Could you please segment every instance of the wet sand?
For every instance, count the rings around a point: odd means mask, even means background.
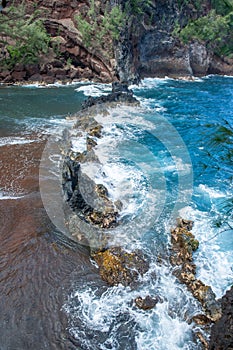
[[[51,223],[43,207],[39,191],[38,169],[41,155],[45,142],[38,142],[21,145],[12,145],[0,147],[0,189],[6,192],[22,198],[0,199],[0,292],[1,296],[0,311],[0,350],[43,350],[76,349],[80,347],[70,337],[67,330],[68,324],[67,317],[62,308],[75,284],[83,284],[88,280],[99,279],[96,269],[90,262],[87,251],[73,243],[56,230]]]

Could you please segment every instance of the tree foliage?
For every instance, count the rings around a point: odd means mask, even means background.
[[[36,11],[31,15],[26,15],[26,10],[24,4],[7,8],[0,15],[0,46],[1,50],[0,61],[9,68],[11,68],[17,63],[33,63],[38,61],[38,57],[41,53],[45,53],[47,52],[50,39],[46,31],[42,22],[38,17],[39,13]]]
[[[211,3],[212,8],[215,9],[218,14],[223,15],[223,16],[228,14],[229,12],[233,11],[233,0],[212,0]]]
[[[233,170],[232,166],[233,162],[233,125],[227,121],[223,121],[223,124],[215,127],[210,136],[211,141],[208,145],[208,150],[209,162],[207,166],[209,168],[211,167],[215,172],[225,178],[227,182],[227,186],[231,189],[233,188]],[[223,200],[221,204],[221,214],[218,218],[215,223],[216,226],[226,229],[233,229],[233,196],[229,196],[229,197]]]
[[[107,35],[114,40],[118,40],[121,32],[131,17],[137,17],[143,15],[148,9],[151,4],[151,0],[130,0],[126,1],[123,8],[119,5],[116,4],[112,6],[107,6],[103,15],[100,12],[99,6],[96,5],[94,0],[90,0],[90,6],[89,10],[86,15],[77,15],[76,18],[77,27],[82,35],[83,41],[85,45],[90,46],[93,42],[96,46],[96,43],[103,46],[103,37]]]
[[[96,6],[93,0],[90,0],[90,8],[86,15],[87,16],[80,15],[76,15],[75,20],[76,18],[77,27],[82,35],[83,42],[86,46],[90,46],[93,43],[101,45],[104,35],[109,35],[112,39],[116,40],[119,38],[120,32],[125,24],[125,15],[120,6],[115,4],[110,10],[107,6],[104,15],[100,13],[99,6]]]
[[[173,35],[178,36],[184,43],[188,43],[194,39],[205,42],[208,48],[218,55],[222,55],[229,56],[233,54],[233,11],[224,16],[217,13],[216,10],[211,10],[207,16],[201,17],[194,21],[190,21],[187,26],[181,29],[178,25],[173,32]]]

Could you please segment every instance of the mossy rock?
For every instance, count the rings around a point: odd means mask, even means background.
[[[149,263],[145,259],[143,255],[139,252],[128,252],[124,251],[121,247],[115,247],[104,250],[96,252],[92,254],[93,259],[95,260],[99,267],[100,275],[102,279],[112,286],[120,284],[133,287],[134,285],[138,283],[139,279],[144,273],[148,271],[149,267]]]

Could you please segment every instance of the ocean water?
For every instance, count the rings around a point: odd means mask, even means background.
[[[65,129],[71,129],[74,122],[70,117],[80,109],[81,103],[87,95],[96,96],[109,93],[111,86],[89,83],[66,86],[37,87],[0,87],[0,151],[1,171],[0,198],[3,246],[10,240],[10,247],[19,241],[18,247],[2,253],[4,274],[3,286],[7,283],[8,289],[16,289],[14,296],[16,306],[12,308],[8,290],[5,296],[6,302],[0,315],[14,315],[11,327],[14,337],[10,339],[5,316],[0,334],[2,350],[15,348],[25,350],[33,345],[35,349],[74,349],[154,350],[202,349],[193,333],[200,331],[208,338],[206,332],[191,321],[193,316],[201,313],[201,306],[186,289],[172,274],[172,268],[169,262],[170,231],[178,216],[195,221],[193,231],[200,244],[193,260],[197,266],[197,277],[212,287],[217,297],[221,297],[233,282],[233,232],[226,224],[220,227],[215,223],[225,214],[224,202],[232,196],[232,173],[221,158],[222,152],[211,143],[213,136],[219,126],[233,123],[233,78],[210,76],[196,81],[178,81],[171,79],[146,79],[138,86],[130,87],[141,103],[140,107],[120,107],[109,109],[108,114],[96,114],[95,119],[104,125],[103,135],[95,149],[101,164],[85,164],[82,169],[96,181],[106,186],[112,199],[122,201],[121,224],[111,232],[110,241],[112,245],[122,245],[126,250],[140,249],[149,257],[150,267],[136,291],[122,286],[109,287],[100,279],[96,266],[89,258],[84,247],[78,247],[69,240],[61,201],[60,180],[62,157],[59,151],[58,143]],[[134,298],[149,295],[160,297],[161,302],[151,311],[138,310],[133,304]],[[29,275],[31,283],[21,286],[21,273],[25,277],[30,266],[39,266],[40,276],[39,282],[35,273]],[[70,140],[74,150],[83,150],[85,135]],[[39,302],[31,309],[31,295],[40,295],[44,295],[42,306]],[[40,338],[28,331],[31,316],[33,320],[32,326],[40,328]],[[18,259],[20,250],[30,255],[30,259]],[[26,219],[19,225],[22,209]],[[23,312],[19,307],[20,302],[26,305]],[[40,209],[28,215],[34,207]],[[21,311],[24,321],[19,323]],[[4,234],[7,227],[9,235]]]

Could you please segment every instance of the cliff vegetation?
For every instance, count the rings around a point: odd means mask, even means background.
[[[7,8],[3,15],[0,16],[0,44],[2,48],[0,58],[1,64],[7,68],[13,68],[18,63],[34,63],[39,61],[39,55],[47,53],[50,40],[42,21],[40,19],[41,11],[34,11],[32,15],[27,15],[25,6],[22,4],[16,7],[13,5]]]
[[[227,56],[231,57],[233,54],[233,0],[212,0],[212,8],[208,14],[204,16],[198,18],[194,20],[190,20],[187,25],[182,28],[178,23],[173,32],[174,36],[178,36],[184,44],[187,44],[194,40],[197,40],[203,43],[206,43],[207,48],[214,53],[219,56]],[[195,5],[199,7],[199,2]]]

